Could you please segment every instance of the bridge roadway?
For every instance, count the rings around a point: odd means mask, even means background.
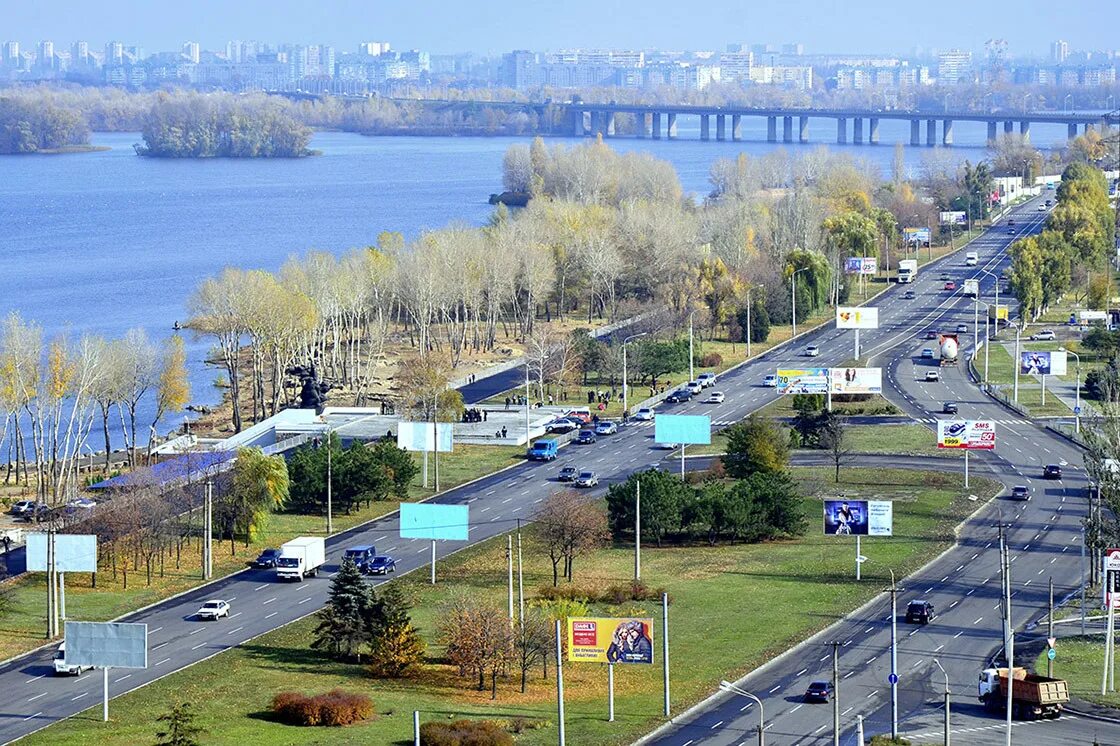
[[[1019,632],[1046,613],[1048,579],[1053,578],[1058,599],[1080,588],[1080,523],[1087,513],[1087,483],[1079,448],[993,402],[970,382],[963,366],[946,367],[939,382],[926,382],[924,374],[935,361],[921,359],[921,349],[934,344],[921,337],[926,328],[943,329],[962,323],[972,326],[973,302],[957,293],[946,294],[936,271],[922,270],[909,314],[898,287],[880,305],[880,333],[863,348],[873,361],[885,367],[885,395],[916,420],[937,419],[944,400],[958,401],[962,418],[997,420],[997,447],[993,454],[972,458],[973,473],[988,475],[1006,484],[1027,484],[1033,497],[1028,503],[994,500],[961,527],[957,545],[913,576],[900,580],[899,610],[912,598],[933,601],[939,616],[926,627],[898,623],[899,728],[901,735],[921,744],[942,743],[943,677],[933,660],[937,659],[949,674],[953,705],[953,730],[958,741],[973,744],[1005,743],[1001,718],[984,712],[976,700],[978,672],[1002,646],[997,524],[1003,520],[1012,554],[1013,620]],[[857,715],[864,717],[866,735],[890,732],[890,602],[887,594],[786,654],[742,678],[739,686],[763,699],[769,744],[806,746],[833,742],[832,705],[805,704],[801,697],[810,681],[831,678],[832,641],[839,642],[840,743],[854,744]],[[758,709],[744,698],[718,694],[646,741],[661,746],[754,744]],[[1035,744],[1120,743],[1120,726],[1068,715],[1057,721],[1015,723],[1015,740]],[[1014,237],[995,230],[969,247],[980,252],[980,266],[968,269],[958,257],[943,264],[957,282],[976,276],[987,296],[1007,260],[1003,250]],[[1042,216],[1031,203],[1016,214],[1022,232],[1038,231]],[[1041,481],[1041,471],[1045,463],[1064,463],[1062,480]],[[881,577],[886,571],[871,558],[865,568]],[[1057,672],[1061,671],[1060,643]]]
[[[399,539],[396,514],[329,538],[326,573],[302,583],[278,584],[268,571],[246,570],[127,616],[123,620],[149,624],[149,668],[110,671],[110,695],[119,696],[309,614],[321,607],[345,546],[367,542],[398,558],[400,571],[425,570],[430,548],[425,542]],[[553,478],[564,465],[595,469],[602,479],[599,491],[636,470],[663,463],[664,452],[653,448],[651,427],[646,423],[626,427],[592,448],[566,447],[552,464],[523,463],[443,494],[436,501],[471,505],[471,544],[508,531],[519,521],[530,519],[540,502],[558,486]],[[88,673],[74,679],[51,676],[52,645],[0,666],[0,742],[9,742],[96,704],[101,692],[101,675]],[[850,335],[829,326],[806,333],[795,346],[770,351],[722,377],[718,387],[728,395],[723,405],[687,403],[666,410],[710,414],[715,422],[734,422],[775,398],[774,390],[759,385],[763,376],[780,366],[803,365],[807,360],[799,354],[804,344],[819,343],[823,354],[811,362],[816,365],[839,364],[850,356]],[[1054,559],[1063,590],[1078,576],[1067,560],[1072,528],[1080,508],[1081,476],[1071,469],[1068,481],[1038,494],[1015,521],[1016,574],[1030,562]],[[960,688],[974,676],[981,649],[990,650],[1000,636],[992,628],[990,564],[993,551],[970,548],[990,534],[987,515],[966,529],[963,552],[976,551],[979,562],[969,559],[967,574],[946,571],[934,600],[953,592],[953,584],[984,571],[989,582],[975,580],[977,600],[983,599],[976,624],[957,619],[947,608],[940,621],[911,642],[923,645],[952,625],[967,633],[953,679]],[[917,301],[902,301],[902,288],[891,288],[880,304],[883,329],[864,333],[865,349],[887,345],[896,334],[909,343],[914,333],[958,306],[958,297],[943,299],[931,277],[944,267],[959,279],[972,274],[957,254],[922,270]],[[745,732],[744,715],[718,704],[719,728],[706,712],[685,723],[663,742],[678,744],[716,736],[728,742]],[[818,708],[790,716],[780,705],[774,707],[774,726],[794,740],[812,736],[825,714]],[[876,635],[852,635],[853,645],[845,648],[842,665],[856,671],[857,655],[881,644],[882,623],[856,616],[841,625],[873,627]],[[233,617],[216,623],[199,623],[192,613],[208,598],[226,598],[232,603]],[[922,705],[926,668],[912,666],[922,677],[906,670],[908,718],[917,717]],[[992,232],[977,242],[986,263],[1014,237]],[[1017,596],[1024,612],[1037,611],[1039,579],[1033,588],[1019,588]],[[1038,447],[1009,435],[1002,440],[999,455],[1007,459],[1026,444],[1032,454]],[[1057,514],[1044,515],[1044,504],[1070,498]],[[1015,465],[1032,478],[1039,465],[1021,458]],[[1055,518],[1042,547],[1027,534],[1041,531]],[[441,542],[437,555],[444,557],[465,545]],[[801,682],[782,674],[782,697]],[[882,690],[877,676],[860,681],[860,686]],[[1016,429],[1043,442],[1045,436],[1029,426]],[[1037,229],[1037,221],[1021,220],[1023,232]],[[1028,553],[1020,544],[1034,543],[1034,551]],[[992,461],[988,468],[1002,468],[1003,461]],[[781,666],[760,676],[779,675]],[[1045,440],[1047,447],[1063,447]],[[909,382],[898,382],[908,392]]]

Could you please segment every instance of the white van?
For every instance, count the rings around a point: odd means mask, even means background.
[[[78,676],[84,671],[93,668],[90,666],[84,666],[68,664],[65,659],[65,647],[66,643],[62,642],[59,646],[54,657],[54,669],[56,675],[71,675]]]
[[[978,262],[978,252],[967,252],[965,260],[965,266],[977,266]]]

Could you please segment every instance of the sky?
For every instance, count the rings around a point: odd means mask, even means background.
[[[630,48],[677,50],[721,50],[729,43],[803,43],[807,52],[910,52],[916,47],[982,51],[986,39],[1006,39],[1010,56],[1045,55],[1052,40],[1065,39],[1072,49],[1095,50],[1118,46],[1113,23],[1101,23],[1104,5],[1037,0],[1021,0],[1013,5],[967,0],[900,2],[893,0],[627,0],[393,0],[176,0],[0,0],[0,40],[14,39],[29,45],[46,38],[62,46],[81,39],[98,48],[111,39],[142,46],[146,53],[177,50],[184,41],[200,41],[204,48],[219,50],[231,39],[281,43],[328,43],[345,52],[363,41],[390,41],[395,49],[419,48],[436,53],[470,52],[499,53],[513,49]]]

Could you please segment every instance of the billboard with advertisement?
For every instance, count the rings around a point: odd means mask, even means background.
[[[1106,582],[1102,583],[1103,603],[1104,608],[1108,610],[1110,602],[1116,608],[1120,608],[1120,548],[1107,548],[1104,553],[1103,559],[1102,576]]]
[[[469,506],[428,503],[401,503],[399,510],[399,534],[401,538],[411,539],[467,541],[469,537]]]
[[[1024,374],[1045,375],[1067,375],[1067,356],[1065,351],[1021,351],[1020,373]]]
[[[950,225],[967,225],[967,214],[963,211],[943,211],[939,213],[940,223]]]
[[[398,423],[397,443],[398,447],[404,450],[421,452],[426,451],[452,452],[452,423],[434,423],[412,422],[403,422]]]
[[[973,450],[994,450],[996,437],[994,422],[986,420],[938,420],[938,448]]]
[[[572,662],[586,662],[632,664],[653,664],[653,619],[641,618],[574,618],[569,619],[567,628],[568,660]]]
[[[830,369],[829,384],[832,394],[882,394],[882,368],[834,368]]]
[[[878,309],[874,307],[838,307],[836,311],[836,326],[840,329],[877,329],[879,325],[878,318]]]
[[[828,369],[820,368],[810,369],[777,369],[777,389],[779,394],[828,394]]]
[[[877,258],[873,257],[848,257],[845,262],[845,272],[848,274],[873,275],[877,272]]]
[[[711,418],[707,415],[679,415],[659,414],[655,420],[655,442],[661,444],[711,444]]]
[[[893,532],[893,503],[888,501],[845,500],[824,500],[824,534],[830,535],[891,536]]]
[[[903,230],[904,241],[908,244],[919,244],[924,246],[928,246],[931,240],[931,230],[927,227],[905,227]]]

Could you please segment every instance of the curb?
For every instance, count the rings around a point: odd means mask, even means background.
[[[1117,711],[1117,716],[1112,717],[1077,708],[1068,704],[1065,706],[1065,712],[1096,721],[1120,725],[1120,711]]]

